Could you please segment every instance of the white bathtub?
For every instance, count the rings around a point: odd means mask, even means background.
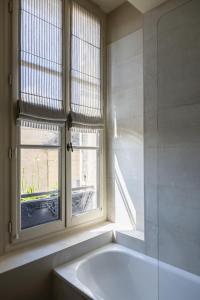
[[[63,280],[80,291],[80,293],[90,299],[101,300],[189,300],[200,300],[200,277],[166,264],[134,251],[116,244],[109,244],[82,257],[72,262],[58,267],[54,270],[56,275]]]

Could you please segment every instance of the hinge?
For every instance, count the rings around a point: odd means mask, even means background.
[[[13,152],[12,148],[9,148],[8,152],[8,156],[11,161],[13,156]]]
[[[68,153],[69,151],[73,152],[73,146],[71,142],[70,141],[67,145],[67,149]]]
[[[8,5],[8,12],[11,13],[13,12],[13,1],[11,0],[9,0]]]
[[[12,86],[12,82],[13,82],[12,78],[12,74],[9,74],[8,79],[8,83],[11,87]]]
[[[8,223],[8,232],[11,233],[12,233],[12,222],[10,220]]]
[[[14,149],[10,147],[8,150],[8,156],[11,161],[13,158],[16,158],[16,149]]]

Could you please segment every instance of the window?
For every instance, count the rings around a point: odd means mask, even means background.
[[[19,0],[15,2],[14,20],[18,20],[18,38],[14,42],[14,51],[18,67],[14,86],[18,91],[16,98],[17,106],[17,112],[14,143],[17,147],[16,174],[16,185],[15,202],[13,212],[15,228],[12,234],[13,240],[25,240],[66,228],[66,226],[71,226],[94,220],[103,216],[102,182],[103,158],[103,133],[102,72],[102,15],[92,8],[87,9],[74,1],[50,0]],[[67,54],[71,53],[71,57]]]

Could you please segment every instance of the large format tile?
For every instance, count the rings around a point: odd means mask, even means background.
[[[128,120],[129,116],[134,117],[139,115],[143,115],[143,87],[141,86],[134,87],[131,85],[128,87],[123,89],[122,87],[118,88],[114,88],[110,91],[108,96],[109,100],[109,107],[108,105],[109,117],[110,115],[113,120],[116,116],[115,115],[117,111],[118,112],[123,110],[124,114],[127,118]]]
[[[166,185],[170,187],[182,187],[193,188],[194,190],[199,187],[200,177],[200,144],[189,145],[185,144],[180,146],[174,147],[164,147],[158,149],[158,181],[159,185]]]
[[[157,225],[154,224],[150,222],[146,221],[145,224],[145,251],[146,255],[153,257],[157,259],[158,257],[159,244],[158,243],[158,229]]]
[[[195,274],[200,275],[200,246],[199,239],[194,238],[194,237],[180,231],[170,228],[163,227],[159,226],[159,259],[167,263]]]
[[[129,88],[131,85],[133,89],[139,87],[137,86],[142,86],[143,72],[142,66],[143,62],[143,58],[142,53],[135,56],[130,59],[128,59],[124,62],[119,62],[116,64],[109,67],[110,69],[109,74],[109,78],[111,86],[111,91],[114,89],[119,89],[117,90],[125,89]]]
[[[107,135],[107,150],[108,154],[107,175],[109,178],[109,205],[108,210],[115,209],[115,216],[121,220],[124,218],[124,223],[129,216],[127,214],[132,214],[138,226],[141,230],[144,226],[144,148],[143,150],[144,139],[143,108],[144,110],[143,91],[143,31],[139,30],[113,43],[108,46],[108,71],[107,82],[108,86],[107,103],[108,108],[107,111],[108,120]],[[112,219],[113,212],[108,212]],[[112,203],[115,202],[115,207]]]
[[[157,184],[158,162],[158,149],[155,147],[144,147],[144,175],[145,185],[148,184],[152,184],[156,186]]]
[[[145,195],[145,244],[148,249],[147,253],[156,252],[156,246],[161,260],[194,273],[200,273],[200,246],[199,242],[200,214],[199,188],[200,176],[200,160],[199,156],[200,150],[200,122],[199,96],[200,92],[200,68],[199,64],[200,56],[200,17],[200,2],[196,0],[191,1],[183,0],[172,0],[154,10],[144,16],[144,139]],[[160,239],[156,241],[158,234]]]
[[[158,127],[157,117],[157,113],[155,112],[146,112],[144,115],[144,147],[156,147],[158,142],[158,130],[157,125]]]
[[[158,204],[157,189],[157,185],[155,184],[149,183],[145,183],[144,200],[145,198],[145,218],[146,222],[150,222],[156,225],[158,224]]]
[[[176,202],[176,198],[172,198],[171,201],[165,201],[162,199],[162,195],[159,195],[159,211],[158,209],[159,217],[159,229],[165,229],[173,232],[174,230],[177,231],[182,232],[187,238],[188,236],[192,237],[198,241],[200,246],[200,237],[199,233],[200,225],[200,209],[182,205],[177,205]],[[188,203],[190,201],[189,197],[188,199]]]
[[[200,185],[197,185],[195,189],[193,186],[189,187],[185,185],[181,186],[180,186],[158,185],[158,193],[159,199],[163,202],[165,202],[172,207],[175,205],[177,206],[181,206],[183,209],[187,210],[187,208],[191,209],[195,209],[199,210],[200,208]]]
[[[195,105],[185,105],[161,110],[158,114],[158,142],[160,146],[167,146],[181,144],[185,144],[200,143],[200,103]]]
[[[188,104],[200,103],[200,84],[199,86],[200,78],[200,50],[199,52],[200,44],[200,1],[194,0],[172,11],[161,18],[158,25],[158,93],[159,103],[158,101],[159,108]]]
[[[126,61],[127,59],[131,59],[132,57],[141,53],[142,52],[143,44],[143,31],[144,30],[140,29],[132,33],[113,43],[108,46],[108,60],[114,64],[120,62]]]

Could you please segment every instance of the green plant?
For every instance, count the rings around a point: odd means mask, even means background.
[[[45,195],[31,196],[27,197],[23,197],[21,198],[21,202],[24,202],[34,200],[44,199],[49,197],[50,195],[49,194],[45,194]]]
[[[26,191],[27,194],[31,194],[35,192],[35,188],[34,184],[33,184],[29,186]]]

